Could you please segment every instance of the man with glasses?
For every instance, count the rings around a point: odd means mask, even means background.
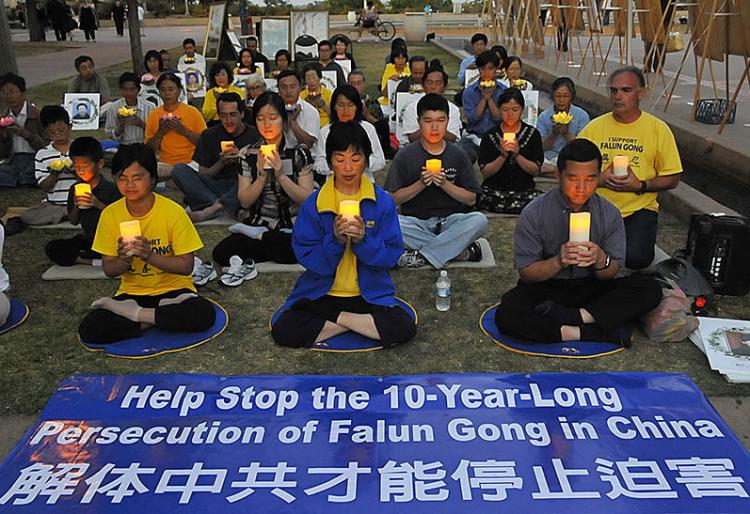
[[[201,133],[192,159],[200,165],[197,173],[188,164],[177,164],[172,171],[172,179],[184,194],[188,208],[187,213],[193,222],[204,221],[218,216],[225,212],[231,216],[236,216],[239,206],[237,195],[237,178],[241,166],[240,162],[247,148],[257,142],[259,136],[257,130],[243,122],[244,102],[237,93],[223,93],[217,97],[217,108],[221,123],[208,128]]]
[[[26,84],[24,78],[11,73],[0,76],[0,98],[7,107],[0,115],[7,124],[0,125],[0,187],[37,187],[37,182],[35,176],[35,152],[44,147],[48,141],[44,134],[40,119],[39,111],[32,104],[26,100]]]

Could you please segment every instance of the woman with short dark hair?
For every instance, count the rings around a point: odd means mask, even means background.
[[[389,272],[403,252],[403,244],[395,205],[389,194],[363,176],[371,153],[370,141],[364,129],[357,123],[350,121],[333,125],[326,144],[326,156],[334,173],[334,177],[304,202],[294,227],[292,245],[299,262],[307,269],[298,280],[272,330],[273,339],[280,345],[295,347],[311,347],[339,334],[351,332],[379,341],[384,348],[409,341],[416,334],[416,325],[409,315],[397,305],[394,286]],[[355,209],[342,215],[344,201]]]
[[[227,63],[221,62],[216,62],[211,67],[207,77],[210,88],[207,90],[202,108],[202,114],[208,126],[211,126],[220,123],[217,108],[216,99],[220,94],[228,92],[237,93],[244,101],[245,95],[245,90],[233,84],[234,74],[231,67]]]
[[[81,322],[78,333],[84,342],[104,344],[141,336],[146,328],[154,327],[168,332],[194,332],[206,330],[214,324],[215,312],[210,302],[197,295],[191,274],[193,269],[194,252],[202,248],[203,244],[193,224],[181,206],[169,199],[153,192],[157,179],[157,160],[152,149],[142,144],[121,146],[113,158],[112,170],[118,188],[123,198],[111,204],[102,211],[92,249],[102,255],[102,269],[108,277],[121,277],[117,293],[113,298],[103,297],[92,303],[92,309]],[[137,226],[135,230],[124,232],[124,223]]]

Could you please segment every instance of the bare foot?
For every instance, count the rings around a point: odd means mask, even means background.
[[[193,223],[203,222],[214,218],[218,216],[223,210],[223,206],[217,203],[206,208],[197,211],[193,211],[189,208],[186,209],[186,212]]]
[[[132,299],[122,300],[118,300],[108,297],[102,297],[90,304],[92,309],[102,309],[107,310],[134,322],[138,321],[138,316],[142,308]]]

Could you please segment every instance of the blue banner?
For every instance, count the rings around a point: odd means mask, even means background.
[[[3,464],[0,474],[0,512],[38,513],[148,513],[153,512],[248,513],[498,513],[546,513],[750,513],[750,456],[690,378],[680,375],[636,373],[597,373],[589,374],[475,375],[435,375],[380,377],[296,376],[227,377],[199,375],[76,376],[62,381],[36,423]]]

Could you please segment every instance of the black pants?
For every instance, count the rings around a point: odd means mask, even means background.
[[[248,237],[242,234],[233,234],[218,243],[213,252],[213,261],[222,266],[228,266],[230,257],[236,254],[244,259],[250,258],[257,262],[273,261],[283,264],[296,264],[297,260],[291,245],[292,232],[283,232],[279,230],[271,230],[264,233],[260,240]]]
[[[640,275],[632,275],[627,277],[606,281],[602,281],[592,278],[569,280],[553,280],[532,284],[527,284],[519,281],[516,287],[504,294],[495,321],[499,329],[506,334],[541,342],[557,342],[561,340],[560,328],[562,324],[552,317],[538,314],[534,311],[535,307],[547,300],[569,307],[586,309],[594,318],[601,331],[607,334],[654,309],[661,301],[662,291],[658,282],[651,277]]]
[[[114,18],[114,23],[116,28],[116,32],[118,36],[123,36],[124,32],[124,19],[119,18],[115,17],[117,18]]]
[[[87,259],[97,259],[102,258],[100,254],[91,250],[91,242],[86,239],[81,233],[69,239],[50,240],[45,247],[45,252],[49,259],[56,264],[62,266],[73,266],[78,258]]]
[[[113,297],[117,300],[133,299],[143,308],[155,308],[155,326],[162,330],[172,332],[194,332],[206,330],[212,326],[215,320],[215,311],[213,305],[207,300],[199,296],[188,299],[178,304],[159,306],[159,300],[173,298],[181,294],[194,292],[187,289],[182,289],[155,296],[120,295]],[[142,332],[141,324],[130,320],[104,309],[95,309],[88,313],[81,322],[79,328],[79,335],[83,341],[94,343],[110,343],[141,336]]]
[[[627,268],[635,270],[646,268],[652,263],[655,253],[655,247],[658,224],[658,213],[646,209],[642,209],[624,218],[627,246],[625,264]]]
[[[326,295],[316,300],[301,300],[283,313],[272,327],[272,335],[276,343],[284,346],[295,347],[312,347],[327,321],[335,323],[342,311],[372,315],[377,330],[380,336],[380,341],[385,348],[398,343],[405,343],[412,339],[416,333],[416,325],[413,319],[400,307],[386,307],[367,303],[361,296],[344,298]]]
[[[85,37],[87,41],[92,40],[96,41],[95,29],[83,29],[85,36]]]
[[[58,26],[54,26],[53,29],[54,27],[55,36],[57,41],[65,41],[66,39],[66,31],[62,28]]]
[[[477,203],[477,209],[483,211],[506,214],[520,214],[527,204],[544,192],[534,189],[523,191],[500,191],[486,186],[482,186],[482,192]]]

